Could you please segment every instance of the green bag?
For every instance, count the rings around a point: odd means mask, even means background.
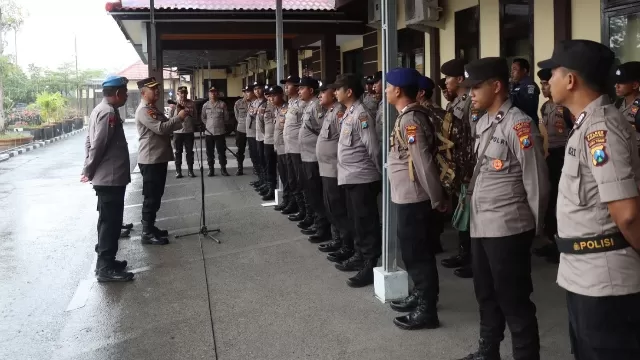
[[[462,183],[461,187],[458,204],[453,214],[452,221],[452,226],[456,229],[460,231],[469,231],[470,223],[470,208],[469,203],[466,198],[467,194],[467,185]]]

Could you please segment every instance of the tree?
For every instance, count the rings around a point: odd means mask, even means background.
[[[38,95],[36,101],[40,112],[41,118],[47,122],[51,122],[58,121],[62,119],[63,113],[66,103],[66,99],[59,93],[51,93],[45,92]]]
[[[0,60],[2,60],[0,63],[0,74],[4,74],[5,69],[6,59],[3,54],[4,50],[4,35],[9,31],[17,31],[22,25],[24,21],[24,14],[22,8],[17,5],[13,0],[0,0]],[[5,126],[4,95],[4,90],[2,76],[0,76],[0,133],[4,132]]]

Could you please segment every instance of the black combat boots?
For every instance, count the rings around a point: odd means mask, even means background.
[[[330,225],[328,224],[324,221],[318,221],[316,233],[310,235],[308,239],[308,241],[315,244],[315,243],[319,243],[327,241],[331,239],[331,236]]]
[[[404,330],[430,329],[434,329],[440,326],[435,301],[428,300],[421,294],[417,296],[417,304],[414,310],[408,314],[403,316],[397,317],[393,320],[395,325]]]
[[[340,249],[334,252],[332,252],[327,255],[327,259],[331,262],[337,263],[336,266],[341,265],[342,267],[341,263],[351,258],[354,254],[354,250],[351,248],[347,247],[343,245]]]
[[[330,242],[325,244],[321,244],[318,246],[318,250],[322,252],[326,252],[328,253],[338,251],[342,245],[342,242],[339,231],[335,226],[331,225],[331,234],[332,238]]]
[[[213,166],[209,166],[209,170],[207,174],[208,177],[212,177],[215,176],[215,168]]]
[[[263,201],[270,201],[275,199],[275,190],[272,188],[270,188],[268,192],[262,198]]]
[[[479,346],[478,351],[458,360],[501,360],[499,351],[500,347],[499,343],[491,343],[486,340],[481,338],[479,341]]]
[[[221,174],[224,176],[229,176],[229,173],[227,172],[226,165],[221,165]]]
[[[176,176],[175,177],[179,179],[179,178],[183,178],[182,170],[180,165],[176,165],[176,170],[175,168],[176,174]]]
[[[404,299],[390,302],[390,306],[394,311],[403,312],[410,312],[414,310],[417,306],[419,302],[419,293],[417,289],[414,289],[411,294],[410,294]]]
[[[359,288],[367,286],[372,285],[374,281],[374,277],[373,270],[377,265],[378,259],[374,258],[372,259],[367,259],[364,261],[362,269],[354,276],[350,278],[346,281],[348,286],[355,288]]]
[[[359,252],[353,252],[353,255],[347,259],[335,265],[336,269],[347,272],[355,271],[359,271],[363,269],[364,263],[363,255]]]
[[[152,222],[142,221],[143,227],[143,231],[141,239],[142,244],[159,245],[165,245],[169,243],[168,238],[168,232],[165,230],[161,230],[156,227]]]
[[[444,259],[441,262],[442,266],[446,268],[458,268],[470,264],[471,258],[469,253],[463,246],[459,246],[459,251],[457,255]]]
[[[289,196],[286,193],[284,196],[283,194],[282,202],[278,205],[274,206],[273,210],[274,209],[276,211],[283,211],[287,206],[290,200]],[[274,200],[275,198],[275,190],[274,192]]]
[[[288,204],[287,205],[281,212],[283,215],[291,215],[297,213],[299,209],[296,201],[294,197],[292,196]]]
[[[189,165],[188,166],[188,177],[193,178],[197,177],[194,172],[193,168],[193,164]]]
[[[298,222],[297,226],[301,229],[307,229],[313,225],[314,223],[314,217],[312,212],[308,211],[307,212],[305,217],[302,221]]]

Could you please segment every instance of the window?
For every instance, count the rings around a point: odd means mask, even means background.
[[[501,25],[500,23],[501,42],[500,46],[501,50],[501,56],[507,58],[509,63],[515,58],[526,58],[532,65],[534,52],[533,45],[533,0],[501,0],[500,5]]]
[[[342,73],[348,73],[357,74],[364,77],[363,70],[363,52],[362,48],[344,52],[342,57],[343,69]]]
[[[609,46],[616,55],[617,60],[621,63],[632,61],[640,61],[640,6],[637,5],[605,13],[605,40],[605,44]]]
[[[455,13],[455,37],[456,59],[462,59],[469,62],[479,59],[479,46],[480,42],[479,25],[479,6],[474,6]]]

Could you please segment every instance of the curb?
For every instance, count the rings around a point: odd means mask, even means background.
[[[35,142],[33,143],[16,148],[10,149],[0,154],[0,163],[8,160],[11,158],[31,151],[62,140],[86,130],[87,128],[86,126],[81,129],[73,131],[69,133],[47,140]]]

